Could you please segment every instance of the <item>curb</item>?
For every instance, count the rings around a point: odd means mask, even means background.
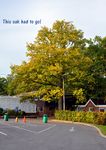
[[[76,124],[83,125],[95,128],[98,132],[101,137],[106,138],[105,134],[104,136],[103,134],[99,128],[94,125],[85,123],[77,122],[68,121],[58,120],[52,119],[54,120],[50,120],[54,122],[67,123],[71,123]]]

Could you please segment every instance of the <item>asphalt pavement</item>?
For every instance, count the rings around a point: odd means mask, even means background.
[[[82,125],[78,125],[70,123],[71,124],[53,122],[43,123],[41,122],[43,121],[37,122],[37,121],[22,123],[24,122],[20,121],[17,123],[16,123],[12,120],[6,121],[0,120],[0,150],[106,150],[106,139],[100,136],[95,128],[90,127]]]

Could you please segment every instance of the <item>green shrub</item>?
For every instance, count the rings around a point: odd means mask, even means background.
[[[25,116],[25,112],[23,111],[16,112],[14,109],[8,109],[4,111],[3,114],[8,113],[9,117],[17,117],[15,116],[20,117],[21,117]]]
[[[94,113],[92,112],[86,112],[85,115],[85,121],[83,122],[90,123],[94,123]]]
[[[0,108],[0,115],[3,115],[3,108]]]
[[[96,124],[106,125],[106,112],[85,112],[81,111],[79,112],[75,111],[71,111],[65,110],[67,111],[61,111],[63,110],[59,111],[57,110],[55,113],[55,118],[59,120],[66,120],[76,122],[82,122]]]
[[[22,117],[25,116],[25,112],[23,111],[19,111],[18,113],[18,117]]]
[[[102,125],[106,125],[106,112],[99,112],[95,114],[95,124]]]
[[[16,116],[16,111],[12,109],[8,109],[7,112],[9,116]]]

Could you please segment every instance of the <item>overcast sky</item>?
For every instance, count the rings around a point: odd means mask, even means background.
[[[10,66],[14,64],[20,65],[23,60],[26,60],[26,43],[29,42],[33,42],[35,37],[36,37],[38,31],[41,27],[42,26],[46,26],[51,27],[53,23],[57,20],[61,20],[64,19],[67,21],[73,22],[73,23],[77,29],[81,29],[84,33],[85,37],[89,38],[93,38],[97,35],[102,36],[106,36],[106,0],[0,0],[0,76],[5,76],[10,73]],[[22,24],[21,20],[28,20],[28,24]],[[40,20],[39,24],[35,25],[36,20]],[[16,21],[17,19],[17,24],[13,24],[13,21]],[[30,20],[34,21],[31,25]]]

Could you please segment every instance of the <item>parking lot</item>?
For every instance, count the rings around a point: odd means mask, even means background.
[[[42,120],[32,119],[27,120],[25,124],[22,120],[20,120],[16,123],[14,119],[10,119],[9,121],[5,121],[1,119],[0,122],[0,149],[3,150],[90,150],[88,149],[95,150],[106,150],[106,139],[101,137],[98,133],[97,130],[91,127],[81,126],[83,125],[77,125],[70,123],[71,124],[59,123],[50,121],[47,123],[42,123]]]

